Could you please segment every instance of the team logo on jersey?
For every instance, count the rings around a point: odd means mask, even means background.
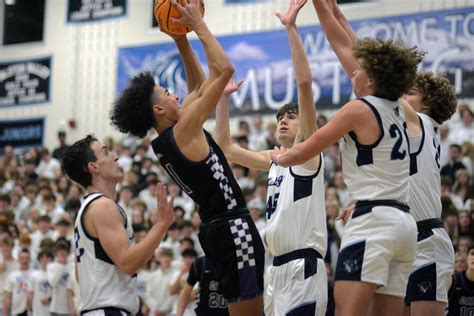
[[[358,262],[357,259],[350,259],[343,261],[343,263],[344,269],[346,273],[353,273],[360,270],[360,267]]]
[[[397,117],[401,116],[400,115],[400,110],[398,106],[394,108],[394,112]]]
[[[210,281],[209,286],[209,290],[212,291],[217,291],[219,283],[216,281]]]
[[[424,294],[428,293],[428,292],[432,291],[432,285],[430,281],[423,281],[425,282],[421,282],[417,283],[417,286],[420,292]]]
[[[268,182],[268,186],[274,186],[279,187],[283,181],[284,177],[285,176],[281,175],[273,179],[273,177],[269,177]]]

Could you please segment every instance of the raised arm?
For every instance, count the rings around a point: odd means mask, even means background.
[[[184,108],[190,103],[196,99],[199,88],[204,83],[206,78],[198,59],[195,54],[188,40],[186,35],[181,35],[177,36],[173,35],[170,35],[175,42],[179,52],[185,68],[186,79],[188,90],[188,95],[182,104],[182,108]]]
[[[107,254],[120,270],[129,275],[133,275],[143,264],[149,260],[165,235],[169,227],[174,220],[173,209],[173,197],[168,203],[166,195],[166,187],[160,183],[157,186],[157,193],[158,209],[160,216],[159,220],[153,225],[148,233],[143,240],[136,244],[130,244],[123,224],[123,220],[114,201],[104,198],[99,199],[89,206],[88,215],[96,231],[101,244]],[[90,221],[86,219],[86,225]]]
[[[229,98],[232,93],[238,90],[243,81],[240,81],[235,85],[232,78],[227,85],[221,98],[218,103],[216,111],[216,118],[215,137],[216,141],[223,151],[227,159],[231,162],[244,166],[244,167],[268,171],[270,166],[270,151],[254,152],[232,144],[229,125]]]
[[[337,0],[325,0],[328,4],[333,12],[334,15],[339,22],[339,23],[343,28],[351,39],[352,45],[355,45],[358,40],[357,34],[356,33],[351,26],[343,13],[337,3]]]
[[[313,0],[313,4],[316,10],[319,20],[328,40],[349,77],[351,77],[358,64],[357,60],[352,55],[352,51],[353,41],[355,40],[353,31],[349,33],[344,29],[351,26],[347,24],[344,28],[344,23],[341,24],[341,19],[336,17],[334,11],[338,12],[343,16],[342,12],[337,8],[338,11],[331,9],[337,7],[337,3],[332,0]],[[344,22],[345,17],[342,19]]]
[[[312,78],[310,66],[299,35],[296,24],[296,19],[298,14],[302,7],[306,4],[307,0],[291,0],[288,11],[283,15],[279,13],[276,14],[286,29],[291,50],[293,64],[297,83],[298,97],[299,126],[297,135],[295,139],[295,144],[302,142],[311,136],[317,129],[316,107],[313,100],[312,85]],[[314,170],[319,163],[319,155],[315,159],[311,159],[304,165],[309,169]]]
[[[420,119],[417,113],[408,102],[403,98],[399,98],[399,102],[404,112],[407,125],[408,135],[411,136],[416,136],[421,132]]]
[[[200,87],[195,98],[182,113],[179,121],[175,127],[175,131],[179,130],[184,131],[187,136],[192,135],[201,130],[203,124],[210,114],[215,108],[227,83],[233,75],[234,69],[229,59],[220,45],[203,20],[200,11],[200,0],[189,0],[184,2],[184,5],[178,4],[176,0],[172,0],[172,4],[176,6],[182,17],[174,20],[191,28],[192,28],[197,35],[204,47],[209,68],[209,77]]]

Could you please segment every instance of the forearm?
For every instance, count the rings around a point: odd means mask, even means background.
[[[119,266],[122,271],[129,275],[135,274],[138,269],[144,264],[153,256],[154,252],[164,237],[168,229],[169,225],[162,223],[156,223],[150,230],[143,240],[136,244],[130,246],[120,257],[120,264]]]
[[[10,315],[11,301],[11,293],[7,292],[4,292],[3,309],[3,316],[8,316]]]
[[[193,288],[188,285],[186,285],[181,292],[178,299],[177,306],[177,314],[175,315],[179,316],[183,315],[187,305],[189,301],[190,296]]]
[[[288,38],[291,50],[292,59],[295,75],[296,80],[299,85],[311,85],[312,77],[309,63],[303,47],[303,45],[297,29],[296,25],[289,25],[287,29]]]
[[[338,5],[336,0],[325,0],[328,1],[335,1],[333,8],[333,12],[336,18],[341,26],[349,37],[353,46],[357,43],[358,39],[357,34],[353,29],[352,27]]]
[[[229,122],[229,96],[223,95],[220,99],[217,106],[216,111],[216,115],[215,138],[217,143],[226,154],[226,147],[231,146],[231,140]]]
[[[187,38],[184,36],[175,39],[175,42],[185,67],[186,79],[187,84],[188,88],[188,92],[198,89],[201,84],[206,80],[205,75],[195,54]]]
[[[225,72],[233,72],[233,67],[228,57],[223,49],[215,37],[211,32],[205,23],[203,21],[195,26],[194,30],[197,35],[202,43],[204,48],[210,72],[209,76],[219,76]]]

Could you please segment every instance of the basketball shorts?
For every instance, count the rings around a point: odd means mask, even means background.
[[[405,301],[407,305],[415,301],[438,301],[448,303],[448,293],[449,285],[453,272],[455,256],[451,240],[445,230],[441,219],[429,219],[423,221],[417,222],[418,229],[418,233],[415,264],[409,279]]]
[[[217,217],[201,225],[199,236],[200,243],[209,261],[211,267],[215,272],[223,290],[223,294],[229,304],[257,297],[263,293],[264,255],[265,251],[261,238],[257,229],[247,210],[243,211],[235,211],[221,214]]]
[[[342,236],[341,247],[336,268],[335,281],[360,281],[378,285],[376,293],[401,297],[405,297],[408,279],[412,269],[416,254],[416,222],[408,212],[408,206],[394,201],[358,201]]]
[[[294,251],[284,255],[275,257],[268,274],[268,285],[265,292],[264,300],[266,316],[321,316],[325,315],[328,295],[326,270],[324,261],[319,253],[313,249],[308,248]]]

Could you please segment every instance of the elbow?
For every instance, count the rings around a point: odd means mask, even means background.
[[[226,66],[225,64],[222,69],[221,75],[226,81],[227,82],[231,79],[234,74],[235,70],[233,66],[229,61]]]

